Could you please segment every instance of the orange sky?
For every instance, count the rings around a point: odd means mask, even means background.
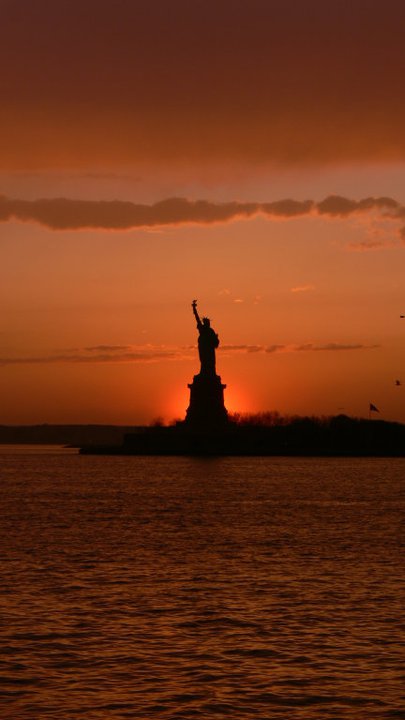
[[[405,102],[402,89],[405,66],[403,35],[405,9],[401,1],[282,0],[220,1],[59,0],[55,3],[0,0],[2,22],[0,138],[0,295],[4,311],[0,329],[0,423],[65,422],[142,423],[157,417],[183,417],[188,401],[187,384],[198,370],[195,327],[190,304],[195,296],[221,338],[217,367],[226,388],[225,401],[230,410],[367,415],[370,400],[379,408],[383,418],[405,421],[405,314],[404,268],[405,210]]]

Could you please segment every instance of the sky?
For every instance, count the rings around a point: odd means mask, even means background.
[[[405,6],[401,0],[56,0],[0,0],[0,295],[3,311],[0,323],[0,424],[93,423],[138,424],[184,418],[189,398],[188,384],[199,370],[196,329],[190,302],[196,298],[201,315],[207,315],[220,337],[216,370],[226,385],[225,404],[230,412],[368,416],[370,402],[380,410],[372,416],[405,422],[405,312],[405,46],[403,39]]]

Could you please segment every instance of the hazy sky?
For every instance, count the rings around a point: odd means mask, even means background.
[[[381,417],[405,421],[405,292],[405,44],[403,40],[405,4],[400,0],[65,0],[0,0],[0,259],[2,318],[0,325],[0,423],[64,422],[143,423],[158,417],[183,417],[188,403],[187,385],[198,370],[197,334],[190,304],[195,297],[220,336],[217,369],[226,385],[225,400],[230,411],[367,415],[370,401],[380,409]]]

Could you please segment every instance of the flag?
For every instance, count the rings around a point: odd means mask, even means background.
[[[377,407],[373,404],[370,401],[369,407],[369,411],[371,412],[375,412],[379,413],[379,411]]]

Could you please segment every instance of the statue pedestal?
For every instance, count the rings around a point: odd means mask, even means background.
[[[186,413],[185,424],[193,428],[201,430],[210,430],[223,427],[229,422],[228,418],[228,414],[224,404],[224,391],[226,385],[222,384],[220,376],[214,374],[204,375],[200,373],[194,376],[192,383],[188,385],[190,392],[190,403]]]

